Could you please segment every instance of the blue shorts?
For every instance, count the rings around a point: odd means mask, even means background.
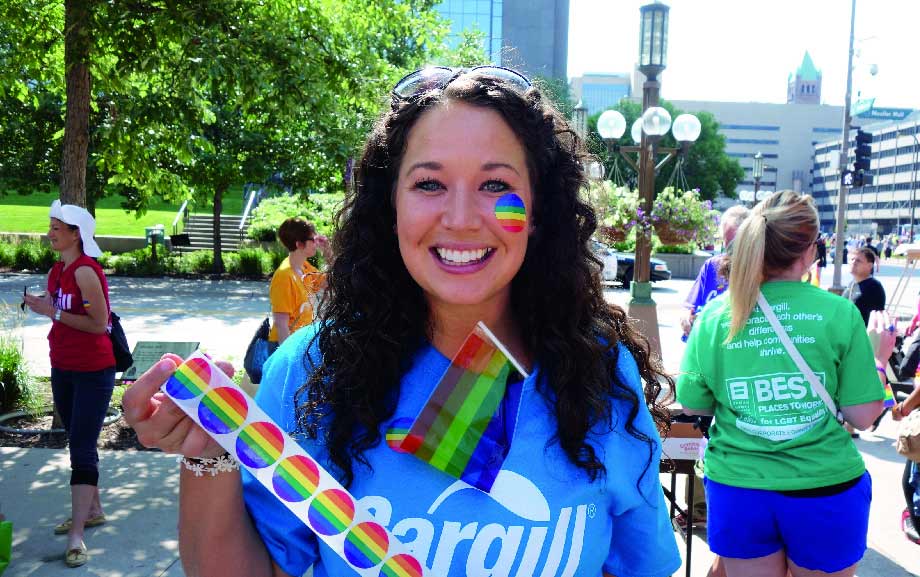
[[[769,555],[781,550],[796,564],[806,569],[833,572],[844,569],[858,562],[863,556],[867,547],[868,516],[871,499],[871,478],[867,471],[855,485],[838,494],[816,497],[790,496],[774,491],[732,487],[705,478],[706,498],[708,509],[708,537],[710,550],[723,557],[749,559]]]

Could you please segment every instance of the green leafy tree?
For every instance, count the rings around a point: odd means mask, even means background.
[[[142,213],[153,197],[179,201],[190,196],[213,204],[215,220],[215,271],[223,270],[217,221],[224,195],[232,183],[263,180],[280,173],[286,185],[305,191],[340,190],[348,159],[354,156],[366,131],[386,100],[382,98],[399,76],[438,55],[448,53],[443,43],[447,28],[434,11],[432,0],[377,0],[316,0],[296,5],[284,0],[229,0],[63,3],[59,0],[9,0],[0,10],[0,68],[0,98],[36,107],[37,93],[44,86],[56,100],[61,123],[72,96],[63,77],[74,70],[64,40],[79,28],[90,32],[77,34],[90,72],[79,79],[91,82],[93,99],[82,110],[88,171],[88,206],[104,194],[121,193],[126,207]],[[63,143],[62,157],[69,155],[68,130],[58,130],[42,140],[32,153],[52,157],[47,151]],[[25,172],[27,159],[5,168],[0,180],[15,181],[21,189],[39,180]],[[29,123],[29,111],[3,108],[0,119],[14,115]],[[43,24],[42,33],[30,36],[36,15]],[[64,26],[74,18],[68,11],[75,6],[81,10],[74,26]],[[26,144],[11,142],[8,147],[22,152]],[[76,155],[64,166],[79,166]]]
[[[744,172],[737,160],[725,154],[725,138],[718,131],[718,123],[712,114],[706,111],[695,113],[701,124],[701,135],[689,149],[683,161],[683,172],[690,188],[699,188],[701,199],[712,200],[720,195],[734,197],[737,184],[744,177]],[[592,152],[600,158],[610,174],[614,164],[630,186],[636,187],[636,173],[618,153],[611,158],[604,142],[596,130],[600,113],[588,117],[588,144]],[[620,140],[620,144],[632,144],[629,130],[635,120],[641,116],[641,103],[624,99],[614,109],[624,114],[628,130]],[[674,161],[664,166],[656,179],[656,194],[662,191],[668,184],[675,165]],[[667,109],[673,119],[683,112],[668,102],[662,101],[660,105]],[[678,147],[670,131],[660,142],[661,147]]]

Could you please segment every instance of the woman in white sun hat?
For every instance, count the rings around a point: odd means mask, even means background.
[[[98,489],[99,472],[96,445],[114,386],[115,362],[111,341],[107,333],[110,312],[107,282],[100,265],[93,259],[102,253],[94,239],[95,220],[84,208],[55,200],[51,207],[48,236],[52,249],[60,254],[60,259],[50,270],[47,283],[47,293],[43,295],[24,295],[24,302],[34,312],[52,318],[52,326],[48,336],[52,371],[51,380],[54,402],[68,434],[71,466],[72,517],[55,527],[55,534],[67,534],[66,565],[75,567],[85,564],[88,558],[83,538],[85,528],[99,525],[105,522]]]

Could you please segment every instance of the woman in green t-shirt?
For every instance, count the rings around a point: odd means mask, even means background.
[[[788,191],[775,193],[756,206],[735,236],[728,293],[711,302],[699,317],[689,339],[677,385],[677,399],[689,414],[715,414],[705,461],[710,548],[724,559],[728,576],[785,576],[788,570],[795,577],[822,571],[832,576],[851,577],[866,548],[871,479],[851,438],[790,356],[756,301],[761,292],[791,341],[849,423],[860,429],[869,427],[881,411],[884,388],[875,369],[889,359],[895,333],[886,326],[875,354],[860,314],[852,302],[800,281],[815,259],[819,220],[812,198]]]

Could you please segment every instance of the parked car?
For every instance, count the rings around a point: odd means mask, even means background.
[[[633,253],[615,252],[618,264],[617,280],[622,283],[623,288],[629,288],[634,276],[634,270],[635,256]],[[650,258],[650,265],[651,269],[650,276],[650,282],[665,281],[671,279],[671,272],[664,261],[656,258]]]
[[[606,245],[597,241],[591,241],[593,250],[595,254],[602,262],[602,281],[612,283],[617,281],[618,273],[618,260],[615,251]]]

